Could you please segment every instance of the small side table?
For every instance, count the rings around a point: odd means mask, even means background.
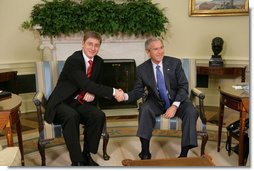
[[[5,128],[6,130],[7,145],[10,147],[14,146],[13,139],[12,126],[15,125],[16,125],[17,134],[18,138],[19,147],[21,154],[21,162],[23,167],[25,165],[24,158],[23,144],[22,137],[21,124],[19,114],[20,116],[20,107],[22,103],[22,101],[21,97],[15,94],[12,94],[11,98],[8,98],[0,101],[0,115],[5,119],[3,120],[8,120],[8,121]]]
[[[249,93],[243,90],[234,89],[231,85],[226,85],[222,86],[222,84],[219,88],[220,94],[220,98],[219,117],[218,138],[218,140],[217,151],[220,152],[220,147],[222,131],[222,126],[224,115],[224,106],[226,106],[237,111],[239,111],[240,127],[239,137],[238,142],[239,140],[239,160],[238,162],[239,166],[243,166],[244,164],[243,150],[244,146],[244,131],[246,116],[249,111]]]

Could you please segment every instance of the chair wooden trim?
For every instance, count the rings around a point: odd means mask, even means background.
[[[206,124],[207,122],[205,114],[204,105],[205,94],[203,92],[196,88],[192,88],[191,91],[190,99],[195,105],[195,99],[198,98],[199,102],[198,104],[199,116],[201,120],[202,124],[202,130],[197,132],[200,137],[201,135],[202,140],[201,145],[201,151],[200,156],[205,155],[205,147],[207,143],[208,139],[208,136],[206,128]]]
[[[33,100],[34,103],[36,107],[38,123],[38,128],[39,134],[37,146],[41,157],[42,164],[40,165],[45,166],[46,166],[45,148],[47,144],[52,143],[50,142],[54,140],[54,138],[60,137],[63,135],[61,134],[52,134],[52,137],[50,138],[46,137],[45,132],[45,124],[47,124],[46,121],[44,121],[43,115],[45,111],[45,107],[47,102],[47,100],[45,97],[43,92],[37,92],[34,97]],[[102,134],[103,142],[103,148],[102,146],[103,152],[103,159],[105,160],[109,160],[110,156],[107,153],[107,147],[109,139],[109,135],[107,131],[106,123],[106,119],[105,122]],[[51,124],[53,127],[59,130],[61,130],[61,125],[57,125]]]

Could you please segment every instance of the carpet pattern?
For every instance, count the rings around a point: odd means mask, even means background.
[[[139,159],[138,154],[140,151],[140,143],[137,137],[130,136],[128,137],[113,137],[110,139],[107,151],[110,156],[110,160],[106,161],[102,157],[102,139],[100,142],[100,146],[97,154],[92,154],[92,158],[101,166],[112,166],[117,167],[122,166],[122,160],[127,159]],[[171,158],[177,158],[179,155],[181,142],[180,138],[172,137],[161,137],[154,136],[151,140],[150,151],[152,154],[152,159]],[[225,149],[225,145],[223,142],[222,145],[221,151],[219,154],[216,149],[217,142],[208,141],[206,148],[206,154],[212,158],[213,163],[217,166],[223,166],[236,167],[238,162],[238,156],[234,153],[228,156]],[[55,166],[68,167],[71,165],[68,152],[64,144],[51,147],[46,149],[46,162],[49,167]],[[40,166],[41,162],[40,157],[38,151],[34,151],[25,155],[26,166]],[[190,150],[187,157],[196,157],[200,155],[200,146]]]
[[[104,166],[121,166],[121,163],[118,158],[124,159],[125,158],[138,159],[137,155],[140,149],[140,144],[136,136],[137,124],[137,115],[131,115],[129,116],[115,116],[107,117],[107,129],[109,133],[110,139],[108,146],[108,151],[111,157],[111,162],[106,162],[101,158],[102,154],[101,145],[98,154],[93,156]],[[36,114],[34,113],[28,113],[30,114],[21,115],[22,132],[26,166],[40,166],[40,158],[37,147],[38,128]],[[180,143],[181,132],[177,131],[170,130],[166,131],[162,130],[156,130],[152,133],[155,140],[161,140],[154,142],[157,149],[153,149],[153,151],[162,151],[162,152],[154,156],[158,158],[169,157],[175,157],[179,154],[180,147],[175,148],[175,145],[179,145]],[[57,138],[52,143],[47,145],[47,150],[52,152],[46,152],[47,158],[47,165],[56,166],[69,166],[70,163],[63,138]],[[212,110],[206,110],[207,120],[207,130],[209,138],[209,141],[205,150],[209,152],[209,148],[214,148],[210,153],[215,155],[216,160],[219,158],[215,152],[217,148],[217,143],[218,117],[216,113],[217,108]],[[228,111],[226,108],[225,112],[222,135],[222,144],[221,149],[225,151],[225,147],[226,135],[226,131],[225,127],[230,123],[238,119],[239,115],[236,111]],[[57,155],[61,155],[54,152],[57,151],[65,151],[64,159],[65,163],[61,162],[57,163],[51,153],[55,153]],[[219,166],[232,166],[237,165],[237,160],[238,158],[236,154],[235,159],[235,163],[229,163],[225,164],[217,163]],[[5,139],[4,132],[0,133],[0,143],[4,145],[6,143]],[[191,154],[193,156],[197,156],[201,153],[199,148],[195,148]],[[133,142],[134,144],[133,148],[136,150],[130,152],[125,150],[130,147]],[[224,152],[222,157],[228,158],[225,160],[232,160],[232,156],[227,156],[226,152]],[[165,154],[163,151],[167,151],[171,148],[178,150]],[[167,143],[175,140],[180,141],[174,144],[169,144]],[[116,157],[117,163],[112,162],[112,158]],[[17,142],[15,132],[14,130],[14,142]],[[164,150],[160,148],[164,146],[170,146]],[[123,142],[126,138],[131,140],[129,142]],[[123,151],[129,155],[123,155]],[[114,152],[115,151],[121,151],[116,154]],[[213,144],[213,147],[208,146]],[[119,145],[120,149],[116,150],[117,149]],[[233,144],[237,142],[234,140]],[[125,148],[123,144],[127,145]],[[81,140],[83,139],[81,136]]]

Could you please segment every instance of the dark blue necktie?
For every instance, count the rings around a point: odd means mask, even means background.
[[[161,71],[160,72],[160,67],[158,64],[156,67],[157,84],[157,86],[159,91],[160,97],[160,98],[164,100],[165,102],[165,110],[166,108],[167,110],[170,105],[169,99],[167,95],[167,92],[165,83],[164,78]]]

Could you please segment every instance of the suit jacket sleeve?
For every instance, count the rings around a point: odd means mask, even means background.
[[[139,68],[137,68],[137,71],[135,83],[133,90],[127,93],[129,97],[130,98],[126,101],[127,103],[132,102],[139,99],[143,96],[144,92],[144,85],[142,79],[142,74]]]
[[[177,60],[175,70],[175,78],[171,79],[170,84],[170,95],[173,94],[174,99],[172,100],[181,102],[187,99],[188,97],[188,81],[186,77],[185,73],[182,67],[181,61],[178,58]]]

